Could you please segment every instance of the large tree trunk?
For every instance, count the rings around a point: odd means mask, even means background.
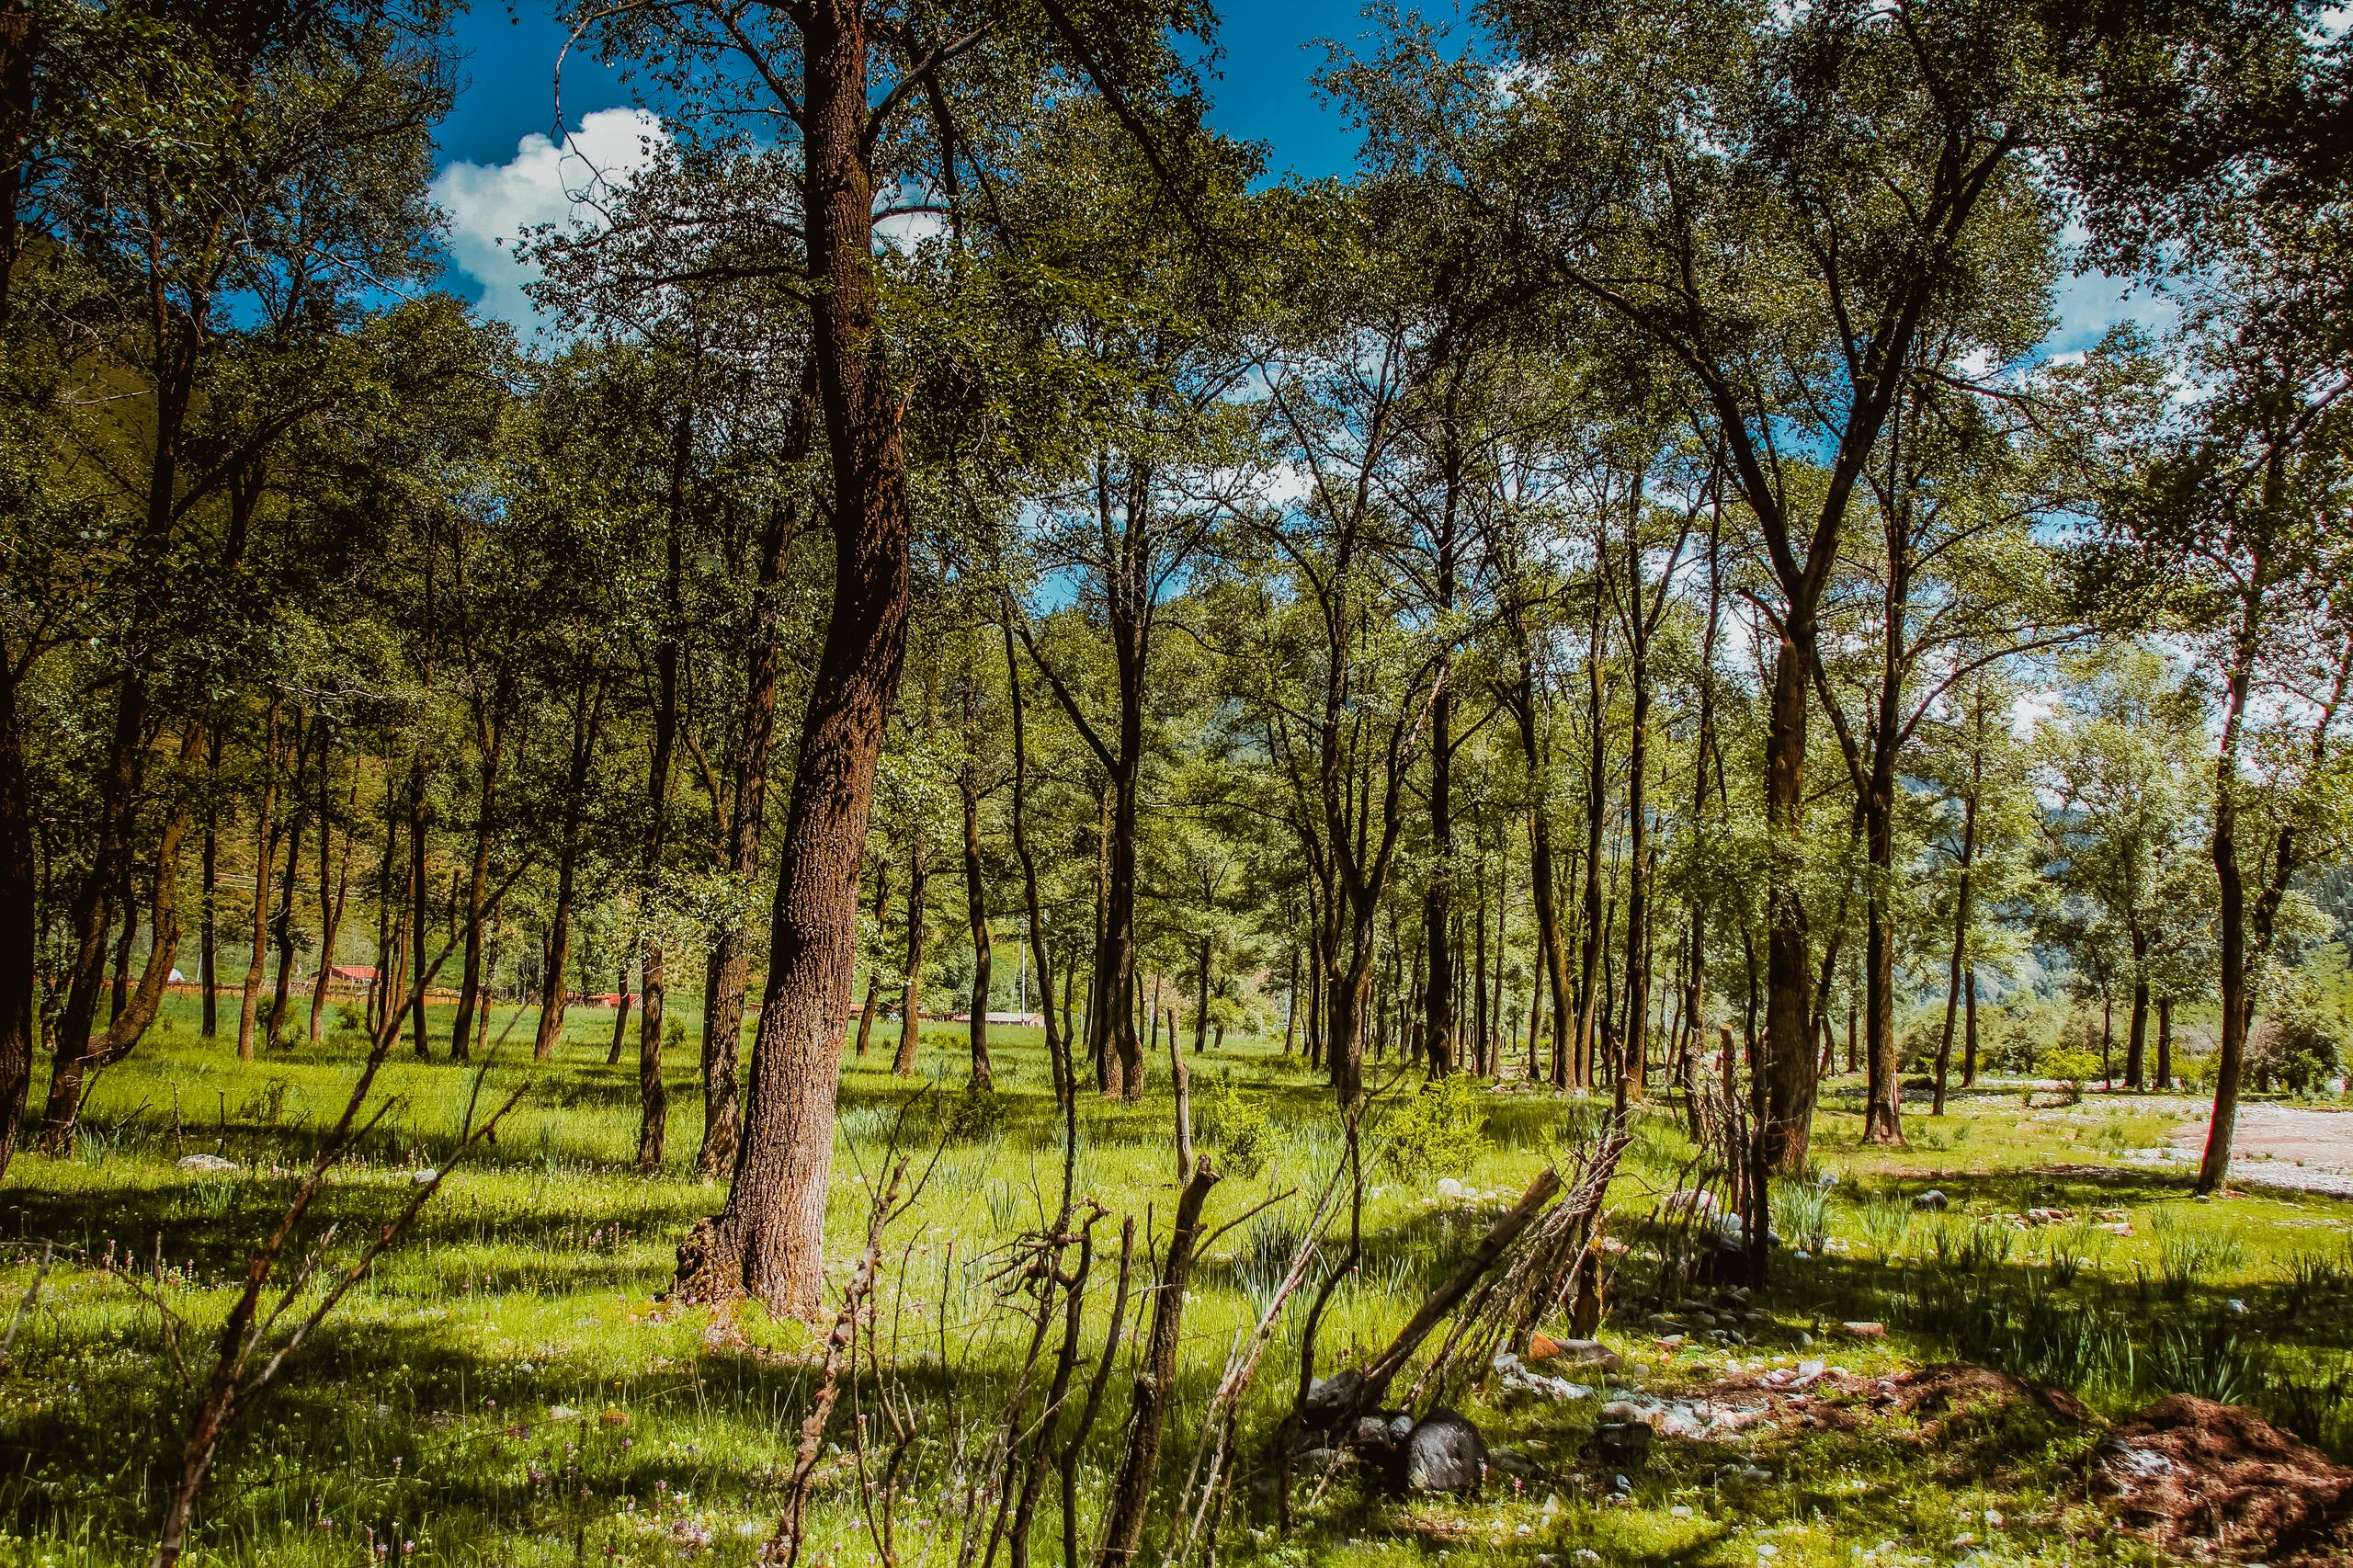
[[[865,121],[870,107],[863,8],[847,0],[817,0],[804,11],[806,223],[812,270],[823,285],[813,293],[813,336],[833,474],[835,572],[825,642],[813,679],[783,843],[767,987],[755,1047],[745,1131],[726,1209],[680,1259],[682,1282],[702,1295],[747,1288],[776,1312],[812,1315],[822,1310],[824,1221],[845,1012],[855,965],[858,881],[879,752],[902,665],[910,592],[906,492],[898,391],[881,361],[872,252],[872,180],[865,161]]]
[[[902,998],[900,1035],[892,1070],[898,1076],[911,1076],[915,1073],[919,1043],[920,979],[925,952],[926,907],[928,874],[927,847],[918,825],[910,846],[910,881],[906,901],[906,951]]]
[[[237,1040],[237,1056],[245,1062],[254,1059],[259,995],[266,969],[269,917],[269,879],[274,861],[278,722],[275,704],[267,711],[261,758],[262,790],[256,818],[256,858],[249,962],[242,989]]]
[[[1803,851],[1803,778],[1808,707],[1807,652],[1811,628],[1800,632],[1786,621],[1774,665],[1766,748],[1768,823],[1774,857],[1768,892],[1767,1000],[1763,1045],[1764,1124],[1760,1131],[1765,1165],[1778,1174],[1801,1175],[1806,1165],[1817,1082],[1810,1040],[1812,988],[1808,932],[1798,872]]]

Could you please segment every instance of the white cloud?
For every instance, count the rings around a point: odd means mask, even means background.
[[[449,217],[449,246],[459,268],[483,284],[482,313],[526,328],[540,320],[525,290],[540,270],[516,255],[518,235],[544,222],[601,227],[598,205],[654,158],[671,138],[657,116],[641,108],[618,108],[589,112],[560,148],[547,136],[534,132],[520,139],[515,158],[500,165],[453,162],[436,176],[430,193]]]

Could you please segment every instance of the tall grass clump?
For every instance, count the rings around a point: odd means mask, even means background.
[[[1831,1203],[1828,1190],[1812,1181],[1776,1182],[1770,1193],[1770,1221],[1784,1245],[1813,1254],[1821,1254],[1829,1235]]]

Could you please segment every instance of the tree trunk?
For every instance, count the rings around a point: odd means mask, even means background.
[[[205,784],[205,816],[201,855],[199,961],[201,996],[200,1034],[205,1040],[216,1037],[218,1021],[218,952],[217,949],[218,853],[218,777],[222,742],[220,726],[214,724],[208,743]],[[0,682],[7,679],[6,672],[0,672]],[[31,904],[25,904],[29,918]]]
[[[1873,741],[1865,825],[1868,858],[1871,869],[1866,903],[1865,1008],[1866,1108],[1862,1140],[1868,1143],[1902,1147],[1904,1142],[1900,1121],[1900,1065],[1894,1030],[1894,932],[1893,928],[1894,742],[1883,733]]]
[[[1954,928],[1949,975],[1948,1001],[1938,1051],[1932,1115],[1943,1116],[1946,1109],[1948,1081],[1954,1039],[1955,1017],[1964,978],[1972,902],[1977,808],[1983,776],[1983,693],[1981,688],[1972,719],[1978,730],[1972,753],[1970,788],[1963,799],[1963,832],[1955,899]],[[1972,1051],[1964,1085],[1973,1078],[1974,1054]]]
[[[460,992],[451,1034],[451,1060],[469,1060],[477,1008],[482,1003],[483,937],[497,788],[506,725],[507,678],[503,669],[494,687],[487,718],[477,712],[479,754],[477,806],[473,850],[461,916],[463,949]]]
[[[1036,867],[1027,834],[1028,755],[1024,703],[1010,619],[1001,626],[1007,675],[1013,751],[1011,838],[1022,876],[1027,933],[1036,975],[1040,1007],[1057,1103],[1067,1109],[1075,1092],[1075,1074],[1066,1012],[1058,1029],[1053,988],[1053,974]]]
[[[409,785],[409,934],[406,943],[407,966],[421,978],[428,949],[426,873],[427,781],[424,744],[421,737],[412,759]],[[430,1057],[424,987],[421,983],[409,990],[407,1004],[413,1012],[412,1028],[415,1051],[420,1060]]]
[[[2159,998],[2156,1005],[2156,1057],[2155,1082],[2157,1089],[2165,1090],[2172,1088],[2173,998],[2168,994]]]
[[[38,928],[35,902],[38,881],[33,801],[17,702],[16,660],[0,649],[0,1177],[4,1177],[21,1133],[33,1065]]]
[[[617,980],[618,1001],[606,1065],[619,1066],[627,1040],[627,1023],[631,1008],[629,960],[625,954],[619,961]]]
[[[822,285],[812,291],[813,341],[829,449],[836,562],[824,643],[813,673],[783,840],[767,988],[755,1044],[744,1137],[727,1204],[696,1258],[681,1253],[681,1278],[702,1292],[747,1288],[775,1312],[812,1315],[822,1310],[824,1223],[845,1014],[855,968],[858,892],[877,762],[903,660],[910,592],[906,482],[897,385],[881,362],[872,239],[873,182],[866,160],[866,119],[870,108],[864,9],[847,0],[816,0],[803,14],[805,213],[810,266]]]
[[[979,824],[980,780],[969,758],[960,777],[962,803],[963,866],[969,933],[974,952],[971,1006],[969,1017],[970,1083],[974,1088],[993,1088],[993,1073],[989,1051],[987,1016],[993,980],[993,938],[988,924]]]
[[[262,756],[262,791],[256,812],[255,872],[249,961],[242,990],[236,1051],[240,1060],[254,1060],[259,996],[266,968],[269,916],[269,880],[274,861],[278,722],[274,703],[267,713]]]
[[[1173,1230],[1154,1297],[1154,1313],[1134,1388],[1122,1457],[1104,1507],[1103,1545],[1097,1562],[1104,1568],[1129,1568],[1137,1556],[1158,1471],[1158,1457],[1165,1426],[1176,1394],[1175,1386],[1186,1296],[1201,1230],[1201,1211],[1219,1175],[1203,1160],[1197,1162],[1179,1196]]]
[[[549,1061],[562,1035],[568,1001],[568,972],[581,826],[606,684],[600,673],[591,689],[575,693],[574,727],[557,858],[555,895],[548,932],[542,996],[534,1039],[534,1060]]]
[[[334,851],[335,822],[328,754],[323,734],[319,768],[318,816],[319,820],[318,892],[320,914],[320,943],[309,1011],[308,1040],[315,1045],[323,1039],[323,1018],[340,931],[346,911],[355,834],[358,778],[355,771],[352,795],[347,804],[344,846],[339,862]]]
[[[903,991],[900,1036],[892,1070],[898,1076],[912,1076],[916,1069],[919,1040],[920,973],[924,957],[925,906],[928,875],[927,848],[918,827],[910,848],[910,882],[906,899],[906,959]]]
[[[1967,969],[1964,977],[1964,1055],[1962,1083],[1963,1088],[1973,1087],[1978,1064],[1978,997],[1976,975],[1972,962]]]
[[[273,1050],[282,1042],[285,1030],[285,1016],[291,1001],[290,984],[295,959],[291,921],[296,890],[300,877],[301,843],[307,812],[301,804],[306,758],[302,723],[297,715],[293,769],[287,790],[296,805],[286,835],[286,867],[272,929],[276,953],[275,978],[266,1042]],[[324,735],[319,733],[319,721],[311,725],[313,737],[320,742],[320,763],[324,771]]]
[[[2133,968],[2133,987],[2129,1028],[2125,1074],[2128,1086],[2137,1092],[2145,1088],[2145,1047],[2151,992],[2146,973],[2148,937],[2137,920],[2131,926]]]
[[[800,528],[798,503],[771,507],[764,522],[757,572],[756,618],[747,662],[745,702],[725,851],[725,869],[737,886],[747,891],[757,878],[775,723],[776,696],[781,662],[779,587]],[[705,1015],[701,1055],[704,1131],[694,1169],[699,1179],[713,1179],[733,1167],[742,1128],[738,1058],[749,972],[749,935],[741,922],[731,917],[720,932],[710,958],[711,1004]],[[812,439],[814,365],[805,365],[783,456],[791,463],[805,460]]]
[[[1808,706],[1806,653],[1812,628],[1801,638],[1789,629],[1788,617],[1774,665],[1766,748],[1768,821],[1775,858],[1768,896],[1767,1015],[1762,1045],[1765,1115],[1760,1135],[1765,1165],[1779,1174],[1802,1175],[1807,1161],[1817,1081],[1809,1043],[1812,994],[1808,928],[1797,875],[1802,856],[1803,775]]]
[[[1594,1085],[1597,1021],[1606,1006],[1600,976],[1604,940],[1603,845],[1607,779],[1603,676],[1601,666],[1603,640],[1600,583],[1597,581],[1587,653],[1588,758],[1584,802],[1586,827],[1583,905],[1584,929],[1578,985],[1576,1030],[1570,1082],[1574,1087],[1588,1088]]]

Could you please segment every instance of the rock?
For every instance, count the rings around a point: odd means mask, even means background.
[[[1819,1188],[1825,1191],[1834,1190],[1839,1184],[1839,1177],[1836,1173],[1824,1171],[1816,1179],[1816,1184]]]
[[[1404,1444],[1403,1483],[1405,1492],[1422,1494],[1476,1494],[1481,1487],[1489,1452],[1475,1426],[1455,1412],[1440,1407],[1412,1428]]]
[[[1630,1423],[1642,1421],[1643,1415],[1640,1407],[1627,1400],[1612,1400],[1603,1404],[1599,1413],[1599,1419],[1604,1423]]]
[[[1488,1462],[1491,1468],[1505,1474],[1524,1478],[1539,1474],[1539,1468],[1534,1460],[1514,1449],[1493,1449],[1488,1451]]]
[[[1670,1517],[1677,1518],[1689,1518],[1693,1517],[1693,1510],[1688,1505],[1677,1504],[1670,1507],[1669,1512]]]
[[[1457,1178],[1449,1176],[1440,1179],[1437,1185],[1437,1193],[1442,1198],[1454,1199],[1462,1198],[1466,1192],[1465,1185]]]
[[[1653,1312],[1644,1319],[1644,1325],[1654,1335],[1665,1335],[1678,1332],[1682,1325],[1663,1312]]]
[[[1949,1201],[1946,1195],[1938,1189],[1932,1188],[1915,1197],[1912,1206],[1915,1210],[1930,1212],[1943,1212],[1949,1207]]]
[[[1302,1421],[1312,1430],[1328,1430],[1347,1409],[1354,1405],[1362,1393],[1364,1381],[1361,1372],[1354,1369],[1345,1369],[1326,1378],[1316,1379],[1311,1384],[1302,1407]]]
[[[1307,1449],[1296,1456],[1293,1461],[1294,1473],[1312,1476],[1322,1475],[1337,1469],[1349,1462],[1352,1457],[1343,1450],[1321,1447]]]
[[[1846,1322],[1839,1325],[1840,1332],[1849,1337],[1869,1340],[1883,1339],[1886,1335],[1885,1324],[1876,1322]]]
[[[1653,1429],[1641,1421],[1611,1421],[1603,1423],[1597,1428],[1593,1441],[1593,1453],[1605,1463],[1639,1467],[1648,1460],[1654,1437]]]
[[[1623,1364],[1619,1355],[1596,1339],[1556,1339],[1539,1332],[1531,1335],[1528,1357],[1530,1362],[1581,1368],[1594,1368],[1605,1372],[1618,1370]]]
[[[417,1186],[427,1186],[438,1179],[440,1173],[436,1169],[429,1167],[420,1167],[409,1173],[412,1183]]]
[[[212,1175],[233,1174],[239,1168],[234,1162],[218,1155],[207,1153],[197,1153],[184,1156],[176,1162],[176,1169],[192,1173]]]

